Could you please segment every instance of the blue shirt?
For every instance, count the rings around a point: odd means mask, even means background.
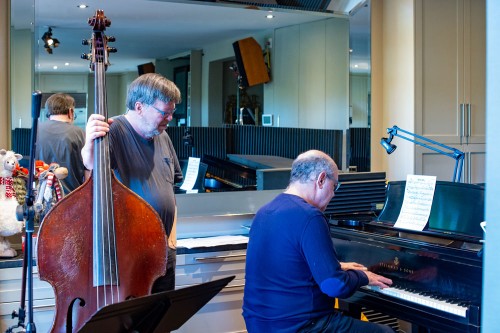
[[[283,332],[295,332],[310,320],[327,314],[333,311],[335,297],[344,298],[353,294],[360,286],[368,284],[368,277],[361,271],[350,270],[342,271],[331,238],[327,222],[322,212],[298,196],[282,193],[258,211],[251,226],[246,261],[246,275],[243,310],[248,333]]]

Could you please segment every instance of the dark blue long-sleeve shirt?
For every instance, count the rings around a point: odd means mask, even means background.
[[[254,219],[250,232],[246,262],[246,277],[243,308],[243,314],[249,333],[282,332],[294,332],[311,319],[322,316],[333,311],[334,297],[347,298],[361,286],[368,284],[368,277],[361,271],[350,270],[343,271],[337,258],[330,235],[327,222],[321,211],[298,196],[283,193],[259,210]]]

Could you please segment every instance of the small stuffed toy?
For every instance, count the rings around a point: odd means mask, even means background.
[[[35,211],[40,214],[40,221],[44,217],[53,206],[56,203],[64,197],[64,194],[60,180],[66,178],[68,174],[67,168],[61,167],[56,163],[52,163],[48,165],[42,162],[43,166],[38,169],[38,178],[37,197],[34,205],[35,207]],[[37,164],[41,166],[41,163]]]
[[[22,155],[4,149],[0,149],[0,257],[14,257],[18,254],[10,245],[10,244],[5,237],[14,235],[22,232],[24,225],[24,223],[17,220],[16,211],[18,204],[16,197],[15,184],[13,175],[19,163],[18,161],[22,159]]]

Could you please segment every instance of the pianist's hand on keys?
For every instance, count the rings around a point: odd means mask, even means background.
[[[368,269],[367,267],[361,264],[354,262],[340,262],[341,268],[343,270],[358,270],[367,271]]]
[[[369,271],[364,271],[364,272],[367,276],[369,280],[368,286],[375,286],[381,288],[388,288],[391,284],[392,286],[392,280],[388,278],[382,276]]]

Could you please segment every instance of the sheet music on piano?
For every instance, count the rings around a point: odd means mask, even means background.
[[[186,171],[185,179],[183,183],[180,188],[187,191],[188,193],[197,192],[197,190],[193,190],[194,185],[195,185],[199,170],[200,162],[200,158],[189,157],[187,170]]]
[[[429,219],[433,200],[436,183],[436,176],[414,175],[408,175],[407,178],[402,208],[394,227],[404,229],[420,231],[423,231]]]

